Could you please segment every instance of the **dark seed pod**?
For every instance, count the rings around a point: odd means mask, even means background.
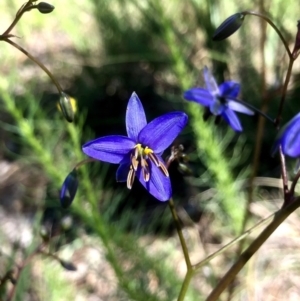
[[[62,92],[60,96],[59,104],[62,112],[65,118],[68,122],[73,122],[75,113],[74,108],[73,108],[71,99],[66,93]]]
[[[78,185],[79,184],[78,181],[77,172],[78,171],[74,170],[70,173],[69,173],[64,182],[61,189],[60,194],[60,199],[61,205],[63,208],[67,208],[70,206],[74,199],[77,191]]]
[[[240,28],[243,23],[245,15],[241,13],[236,13],[225,20],[216,30],[212,38],[212,40],[216,41],[220,41],[225,39],[230,36]]]
[[[77,269],[75,265],[71,262],[70,262],[60,259],[59,261],[62,267],[67,270],[70,271],[76,271]]]
[[[39,11],[40,12],[44,14],[46,14],[51,13],[54,9],[55,7],[52,5],[48,3],[44,2],[40,2],[37,4],[37,8]]]

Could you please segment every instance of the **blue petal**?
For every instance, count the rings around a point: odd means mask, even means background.
[[[240,84],[236,82],[232,81],[226,81],[219,86],[220,95],[227,98],[228,97],[236,98],[238,95],[240,91]]]
[[[137,176],[140,182],[148,191],[153,196],[160,201],[167,201],[171,198],[172,194],[172,190],[171,185],[170,178],[165,176],[159,168],[154,164],[150,161],[147,162],[149,162],[150,174],[150,180],[147,182],[145,182],[143,176],[142,172],[140,168],[137,171]]]
[[[286,139],[286,132],[288,133],[290,129],[291,128],[293,127],[296,122],[297,124],[299,117],[300,119],[300,113],[298,113],[298,114],[281,128],[277,135],[275,139],[275,141],[272,147],[272,148],[271,152],[273,157],[275,154],[279,149],[280,144],[281,144],[283,143],[281,142]],[[285,136],[285,139],[284,138]]]
[[[111,135],[113,136],[108,136],[100,138],[90,141],[83,145],[82,149],[85,154],[95,159],[111,163],[120,163],[129,152],[135,147],[136,143],[131,139],[127,137],[123,136]]]
[[[138,139],[139,143],[140,143],[145,147],[147,146],[153,150],[156,154],[161,153],[170,145],[186,125],[188,118],[186,114],[182,112],[173,112],[161,116],[155,119],[148,124],[140,133]]]
[[[127,159],[122,161],[125,163],[121,163],[117,170],[116,175],[116,181],[119,182],[126,182],[127,180],[128,175],[130,167],[131,164],[129,160],[129,155]]]
[[[222,111],[222,116],[226,121],[235,131],[240,132],[243,130],[239,120],[236,114],[230,108],[226,107],[225,108],[223,112]]]
[[[289,156],[292,157],[299,157],[300,155],[300,113],[299,113],[286,125],[285,125],[279,135],[281,135],[280,142],[282,146],[282,150],[284,154]]]
[[[230,109],[237,112],[243,113],[249,115],[254,115],[255,113],[255,112],[243,104],[234,100],[227,99],[227,104]]]
[[[191,101],[194,101],[206,107],[210,106],[210,105],[214,100],[214,98],[208,90],[201,88],[192,88],[184,92],[184,98]]]
[[[139,98],[135,92],[133,92],[129,100],[126,113],[126,123],[127,133],[128,137],[137,142],[137,138],[139,133],[147,124],[147,122],[144,110],[141,102]]]
[[[210,108],[210,112],[214,115],[216,116],[222,114],[222,112],[223,112],[225,108],[224,104],[223,104],[218,101],[215,101],[211,103]]]
[[[205,65],[203,73],[205,82],[206,84],[207,89],[208,89],[212,96],[216,97],[217,95],[221,95],[220,94],[219,88],[216,82],[214,77],[212,75],[207,67]]]

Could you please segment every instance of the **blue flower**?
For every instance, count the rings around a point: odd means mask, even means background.
[[[208,89],[200,88],[193,88],[188,90],[184,92],[184,98],[190,101],[194,101],[200,104],[205,107],[209,108],[210,113],[216,116],[222,116],[225,120],[235,131],[240,132],[242,131],[242,127],[238,118],[234,111],[242,113],[249,115],[254,115],[254,111],[250,109],[235,98],[238,96],[240,89],[240,85],[233,81],[227,81],[218,86],[214,78],[209,71],[206,66],[204,69],[204,78],[207,88]]]
[[[286,125],[282,127],[277,136],[275,140],[274,144],[272,148],[272,154],[274,155],[278,150],[280,145],[281,145],[283,154],[289,156],[289,157],[298,158],[300,157],[300,113],[298,113],[294,118],[289,121]]]
[[[155,119],[151,122],[147,124],[145,113],[142,105],[136,93],[133,93],[129,100],[126,113],[126,127],[128,137],[124,136],[116,135],[107,136],[90,141],[83,145],[83,152],[87,155],[95,159],[120,165],[117,171],[116,178],[119,182],[127,182],[127,187],[131,189],[136,175],[144,187],[156,198],[161,201],[165,201],[169,200],[172,194],[171,184],[167,168],[161,156],[163,152],[174,140],[185,126],[189,117],[183,112],[174,112],[163,115]]]

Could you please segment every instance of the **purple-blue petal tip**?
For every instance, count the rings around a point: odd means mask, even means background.
[[[285,125],[282,128],[279,132],[275,140],[274,144],[272,148],[272,152],[275,153],[278,149],[281,144],[283,154],[291,157],[296,158],[300,157],[300,113],[299,113],[293,118]]]

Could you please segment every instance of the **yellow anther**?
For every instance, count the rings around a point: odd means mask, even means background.
[[[147,147],[144,149],[144,154],[146,155],[154,153],[153,152],[153,150]]]

